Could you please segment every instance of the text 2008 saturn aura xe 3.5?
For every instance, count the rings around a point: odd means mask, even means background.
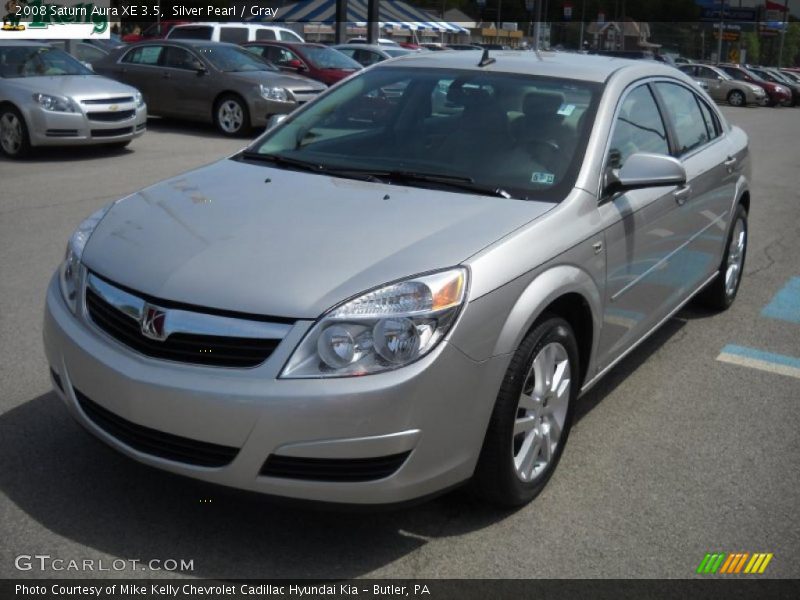
[[[78,227],[47,293],[44,339],[54,385],[75,418],[94,435],[139,462],[203,480],[278,496],[346,503],[381,504],[419,498],[468,481],[491,501],[511,506],[529,501],[545,486],[563,452],[577,399],[634,347],[696,294],[718,310],[729,307],[737,294],[745,258],[750,204],[748,139],[687,76],[667,66],[595,56],[500,53],[495,57],[469,52],[415,54],[376,65],[332,88],[228,159],[151,186],[94,214]]]

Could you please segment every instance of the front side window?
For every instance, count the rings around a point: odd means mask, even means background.
[[[173,68],[187,70],[197,70],[203,64],[188,51],[182,48],[171,46],[167,46],[164,51],[163,66]]]
[[[0,48],[0,77],[7,78],[19,78],[45,76],[87,75],[94,75],[93,71],[89,70],[73,57],[64,51],[44,46],[6,46]]]
[[[710,138],[705,125],[705,120],[695,94],[686,88],[677,84],[667,83],[657,83],[656,87],[662,98],[667,115],[673,126],[676,135],[678,148],[676,153],[680,156],[708,142]]]
[[[289,30],[280,30],[280,38],[282,41],[293,42],[303,42],[302,38],[294,32]]]
[[[372,177],[392,183],[422,187],[478,187],[493,191],[503,189],[510,197],[561,200],[572,187],[581,164],[601,88],[600,84],[552,78],[470,70],[403,68],[398,66],[372,70],[344,83],[255,142],[248,152],[279,165],[299,161],[353,177]],[[408,177],[408,173],[435,177],[437,181]]]
[[[620,169],[631,155],[638,152],[655,153],[669,155],[669,146],[665,127],[657,105],[648,85],[642,85],[630,92],[622,103],[614,128],[609,154],[609,166]]]

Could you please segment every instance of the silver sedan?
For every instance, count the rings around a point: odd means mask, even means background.
[[[106,144],[123,146],[146,131],[147,108],[141,94],[133,87],[99,76],[66,53],[43,43],[6,41],[0,43],[0,147],[7,156],[17,158],[25,155],[35,146]]]
[[[692,80],[670,66],[564,53],[420,53],[374,66],[330,89],[232,157],[164,181],[102,209],[79,226],[47,292],[44,342],[54,387],[73,416],[93,434],[126,455],[151,466],[220,484],[288,497],[340,503],[393,503],[434,494],[468,481],[487,499],[506,506],[526,503],[541,491],[559,463],[579,398],[661,324],[695,296],[719,311],[732,305],[745,265],[750,204],[748,137],[729,123]]]

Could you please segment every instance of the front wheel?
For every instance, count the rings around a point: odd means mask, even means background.
[[[31,146],[27,127],[24,119],[20,112],[15,108],[11,106],[5,106],[0,109],[0,147],[5,155],[13,159],[22,158],[29,154]]]
[[[740,107],[746,105],[746,97],[740,90],[734,90],[729,93],[728,97],[728,101],[731,106]]]
[[[250,119],[248,107],[241,97],[231,94],[224,96],[217,101],[214,110],[214,122],[219,131],[225,135],[231,137],[246,134],[250,129]]]
[[[720,311],[728,309],[734,302],[740,285],[745,262],[748,237],[748,230],[747,213],[740,203],[734,213],[731,230],[728,238],[724,255],[716,277],[701,294],[700,299],[709,308]]]
[[[555,316],[544,316],[523,341],[511,361],[496,401],[472,483],[476,492],[493,503],[504,506],[518,506],[528,503],[541,492],[555,469],[566,443],[572,420],[572,409],[579,389],[579,371],[577,343],[571,327],[565,320]]]

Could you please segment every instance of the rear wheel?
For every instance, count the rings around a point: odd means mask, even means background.
[[[746,98],[744,93],[739,90],[732,90],[728,95],[728,102],[731,106],[740,107],[746,105]]]
[[[22,158],[30,153],[30,140],[27,127],[24,119],[20,112],[12,106],[7,105],[0,108],[0,147],[5,155],[11,158]]]
[[[737,295],[743,272],[747,250],[748,232],[747,213],[742,205],[738,205],[734,214],[733,223],[727,242],[726,249],[717,276],[701,294],[699,299],[710,308],[721,311],[728,309],[733,303]]]
[[[520,506],[530,501],[541,492],[555,469],[567,440],[572,418],[572,409],[579,387],[579,372],[577,342],[570,326],[565,320],[555,316],[545,316],[525,338],[512,359],[498,395],[472,483],[476,492],[492,502],[504,506]]]
[[[250,120],[249,111],[246,104],[242,98],[236,95],[228,94],[221,97],[217,102],[214,108],[214,122],[219,131],[225,135],[230,136],[236,136],[246,134],[250,129]]]

